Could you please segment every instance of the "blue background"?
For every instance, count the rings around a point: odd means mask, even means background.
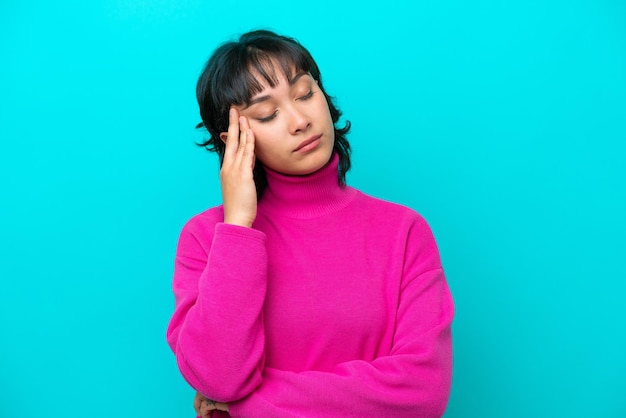
[[[296,37],[315,55],[324,75],[325,85],[352,124],[353,166],[347,181],[365,192],[413,207],[427,218],[435,233],[456,303],[454,384],[446,418],[625,417],[626,409],[625,249],[626,225],[626,3],[620,0],[326,2],[291,2],[170,0],[22,2],[4,0],[0,6],[0,333],[0,417],[192,417],[192,392],[181,378],[165,340],[165,329],[174,305],[170,287],[177,235],[188,217],[220,202],[217,159],[193,144],[203,137],[193,127],[199,121],[194,86],[206,58],[218,44],[252,28],[268,28]]]

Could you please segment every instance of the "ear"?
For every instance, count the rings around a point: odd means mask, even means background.
[[[224,132],[220,133],[220,138],[224,144],[225,142],[226,144],[227,138],[227,134],[228,136],[227,132]]]

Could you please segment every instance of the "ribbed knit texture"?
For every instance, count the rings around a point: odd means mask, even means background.
[[[253,229],[224,224],[222,207],[213,208],[191,219],[183,228],[178,245],[173,286],[177,304],[166,335],[183,375],[190,385],[211,399],[228,402],[232,417],[441,417],[446,407],[451,383],[452,359],[450,326],[453,315],[453,305],[431,229],[418,214],[407,208],[364,195],[353,188],[337,185],[338,161],[336,155],[326,167],[310,176],[294,177],[268,171],[269,186],[260,202]]]
[[[327,167],[308,176],[287,176],[268,169],[266,171],[268,182],[268,186],[260,203],[260,211],[269,214],[277,214],[298,219],[308,219],[333,213],[347,206],[358,192],[354,189],[349,187],[339,187],[337,171],[338,165],[338,156],[335,154]]]

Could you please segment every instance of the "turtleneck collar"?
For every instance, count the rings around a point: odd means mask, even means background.
[[[306,219],[318,217],[338,211],[352,201],[358,191],[348,186],[340,186],[338,180],[338,173],[339,157],[335,152],[327,165],[310,175],[300,176],[292,176],[279,173],[265,167],[268,184],[259,203],[259,210],[269,213],[300,219]]]

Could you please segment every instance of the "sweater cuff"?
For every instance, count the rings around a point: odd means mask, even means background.
[[[249,228],[237,225],[227,224],[222,222],[218,222],[215,226],[215,235],[227,235],[238,236],[243,238],[259,240],[263,245],[265,243],[266,235],[262,232],[253,228]]]
[[[234,297],[234,295],[241,295],[241,284],[252,286],[258,290],[258,286],[264,287],[266,282],[267,256],[265,243],[266,239],[265,233],[255,229],[223,223],[216,223],[214,232],[213,240],[209,254],[207,265],[211,267],[213,273],[200,279],[198,288],[201,294],[209,294],[219,288],[223,297]]]

